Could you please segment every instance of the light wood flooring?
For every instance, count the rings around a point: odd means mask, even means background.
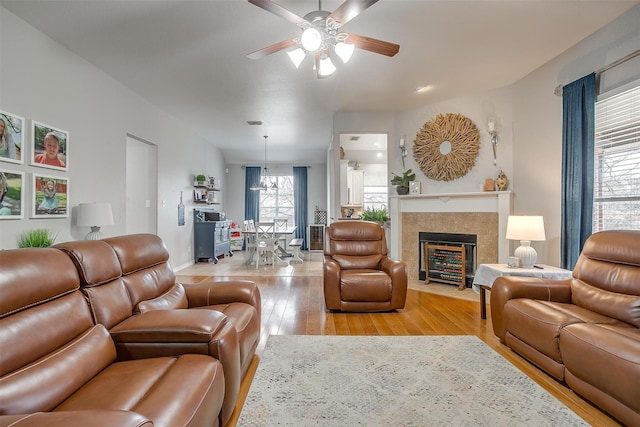
[[[619,426],[614,420],[577,395],[563,384],[550,377],[499,342],[492,330],[490,312],[486,320],[481,320],[477,296],[469,289],[460,292],[454,286],[442,285],[435,287],[420,285],[409,288],[405,309],[396,312],[386,313],[330,313],[325,310],[322,286],[322,255],[318,253],[304,253],[304,264],[254,267],[245,265],[244,252],[236,252],[234,256],[221,259],[218,264],[208,263],[198,263],[177,272],[178,280],[183,283],[205,283],[210,281],[242,278],[253,280],[259,285],[262,299],[262,326],[261,337],[256,356],[242,384],[240,397],[233,416],[227,427],[235,426],[259,362],[259,357],[270,335],[475,335],[565,404],[591,425],[598,426]]]

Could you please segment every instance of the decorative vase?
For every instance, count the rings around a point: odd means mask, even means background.
[[[496,180],[495,179],[495,184],[498,191],[504,191],[508,188],[509,184],[509,181],[507,177],[502,170],[500,172]]]
[[[409,187],[407,186],[396,186],[396,190],[398,195],[405,195],[409,194]]]

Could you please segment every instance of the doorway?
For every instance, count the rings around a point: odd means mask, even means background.
[[[363,133],[340,133],[340,192],[341,218],[349,217],[357,218],[359,213],[367,209],[374,209],[378,210],[383,208],[388,211],[388,192],[387,157],[388,134],[384,133]]]
[[[125,226],[126,234],[143,233],[157,234],[157,146],[151,143],[132,136],[127,135],[126,154],[126,195],[125,210],[126,217]]]

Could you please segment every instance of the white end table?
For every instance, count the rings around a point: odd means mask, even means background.
[[[560,268],[542,264],[536,264],[541,268],[532,268],[530,269],[509,267],[505,264],[480,264],[476,271],[472,285],[472,289],[480,294],[480,305],[481,319],[486,319],[486,291],[491,289],[494,282],[498,277],[505,276],[535,277],[553,280],[563,280],[572,278],[572,271]]]

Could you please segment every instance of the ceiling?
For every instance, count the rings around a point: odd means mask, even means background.
[[[294,24],[242,0],[0,0],[4,7],[187,125],[222,150],[227,164],[259,164],[263,160],[264,134],[269,136],[269,157],[274,163],[323,164],[332,137],[333,115],[341,111],[401,111],[456,97],[510,85],[639,3],[633,0],[381,0],[347,23],[341,30],[400,44],[400,52],[392,58],[357,49],[349,64],[339,66],[334,76],[318,81],[308,58],[297,71],[284,51],[257,60],[247,59],[246,54],[277,42],[298,36],[301,32]],[[301,16],[319,7],[316,0],[280,0],[276,3]],[[342,0],[323,0],[322,9],[333,12]],[[262,126],[248,126],[247,120],[262,120]],[[415,93],[416,86],[429,85],[427,92]]]

